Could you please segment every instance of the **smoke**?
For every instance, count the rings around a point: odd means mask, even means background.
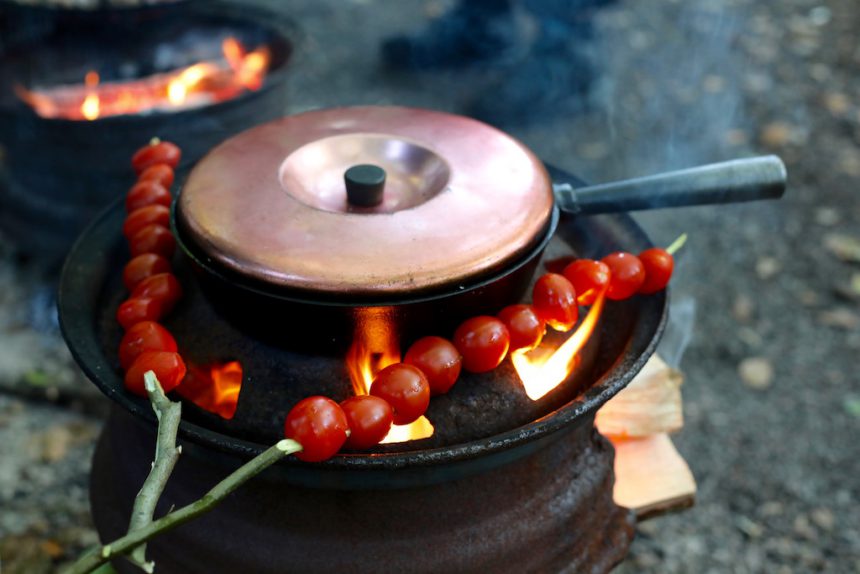
[[[670,367],[678,369],[684,353],[692,338],[695,323],[696,307],[696,301],[691,296],[673,298],[670,305],[669,320],[662,339],[658,348],[658,354]]]
[[[575,144],[583,167],[581,171],[597,180],[626,177],[694,166],[745,154],[749,137],[744,130],[744,100],[741,85],[748,73],[748,57],[741,48],[750,8],[743,3],[728,1],[688,0],[665,2],[658,7],[651,2],[626,2],[598,13],[593,50],[602,74],[589,96],[592,117],[581,120],[591,138],[587,145]]]

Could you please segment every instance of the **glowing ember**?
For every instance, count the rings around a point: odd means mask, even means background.
[[[270,62],[270,51],[264,46],[249,52],[234,38],[228,38],[222,44],[223,58],[195,64],[184,68],[131,81],[101,83],[97,71],[88,71],[83,85],[68,85],[30,90],[16,85],[16,93],[42,117],[78,120],[94,120],[101,117],[157,111],[166,111],[199,107],[231,99],[246,90],[257,90],[262,87]]]
[[[604,302],[604,294],[600,294],[594,302],[586,317],[567,340],[557,349],[546,348],[545,344],[530,352],[516,352],[511,355],[512,364],[523,384],[526,394],[534,401],[538,400],[554,389],[568,378],[578,365],[580,361],[578,353],[588,341],[598,321]]]
[[[368,395],[370,386],[377,373],[384,368],[400,361],[400,353],[397,335],[392,328],[390,319],[385,312],[378,309],[367,309],[358,322],[353,343],[347,354],[346,362],[355,395]],[[434,426],[423,416],[408,425],[395,425],[381,443],[387,444],[427,438],[434,434]]]
[[[224,364],[218,364],[202,367],[187,363],[188,368],[185,379],[175,391],[181,396],[203,409],[216,414],[228,420],[233,418],[238,404],[238,399],[242,384],[243,370],[238,360]]]

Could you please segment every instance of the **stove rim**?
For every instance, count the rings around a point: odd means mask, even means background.
[[[325,471],[350,470],[380,471],[452,465],[490,456],[511,455],[510,460],[518,459],[593,413],[628,384],[655,351],[666,325],[668,317],[668,293],[664,292],[649,297],[646,301],[659,306],[659,321],[640,354],[632,360],[624,361],[626,354],[622,353],[611,367],[584,392],[561,407],[529,423],[492,436],[456,445],[404,452],[357,454],[339,454],[323,463],[305,463],[289,458],[283,459],[278,465]],[[57,303],[61,331],[72,356],[87,378],[109,398],[141,421],[153,425],[156,419],[149,402],[141,397],[132,397],[103,380],[103,376],[116,376],[96,337],[90,337],[89,345],[79,343],[78,334],[90,332],[94,335],[94,313],[78,314],[68,300],[70,289],[75,290],[73,271],[86,248],[95,247],[95,253],[103,258],[114,244],[104,244],[99,234],[119,236],[119,229],[112,233],[110,220],[123,200],[119,198],[105,208],[85,229],[72,246],[61,273]],[[179,439],[191,441],[196,446],[244,459],[253,457],[271,446],[231,437],[185,420],[180,423]],[[628,214],[600,215],[616,220],[640,243],[651,245],[648,236]],[[100,277],[90,277],[87,287],[97,282],[102,285],[108,269],[105,260]],[[89,306],[91,312],[100,294],[100,289],[87,291],[93,304]],[[635,327],[629,337],[633,341],[637,334]]]

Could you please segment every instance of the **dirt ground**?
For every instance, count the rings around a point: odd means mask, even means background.
[[[585,47],[601,70],[585,110],[546,115],[528,124],[504,125],[547,160],[594,182],[756,154],[779,153],[788,165],[790,189],[781,202],[651,212],[636,217],[658,244],[667,244],[683,231],[691,238],[679,260],[673,292],[677,320],[693,314],[692,337],[679,365],[686,375],[684,390],[686,426],[674,439],[698,479],[699,493],[694,509],[641,524],[629,557],[618,572],[860,572],[860,376],[856,357],[860,351],[860,102],[860,48],[857,42],[860,5],[851,0],[757,2],[753,0],[625,0],[603,10],[595,19],[596,39]],[[8,574],[48,572],[97,540],[88,515],[87,478],[90,457],[107,402],[77,374],[58,335],[51,309],[51,284],[36,262],[19,258],[14,247],[0,239],[0,557]],[[295,56],[287,112],[332,105],[365,103],[425,106],[461,112],[517,70],[503,66],[453,72],[391,73],[379,66],[378,42],[389,35],[418,29],[446,9],[448,2],[388,0],[269,0],[298,24],[303,36]],[[550,102],[568,103],[564,81],[543,91]]]

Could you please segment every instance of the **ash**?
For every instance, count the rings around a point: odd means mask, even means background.
[[[491,120],[513,133],[548,161],[595,182],[759,153],[779,153],[788,165],[791,187],[782,202],[658,212],[638,217],[657,244],[667,244],[684,231],[692,236],[678,264],[673,297],[696,299],[696,325],[684,359],[686,427],[674,439],[700,482],[695,510],[642,523],[630,555],[618,572],[848,572],[860,570],[860,465],[856,443],[860,417],[860,388],[856,357],[860,348],[860,156],[857,152],[860,123],[856,30],[860,7],[854,0],[758,2],[753,0],[625,1],[603,7],[594,16],[586,53],[597,69],[575,106],[565,99],[565,85],[549,86],[547,97],[559,101],[525,121],[501,113]],[[94,542],[86,499],[88,461],[107,401],[77,374],[49,319],[27,312],[45,282],[5,244],[0,251],[0,547],[5,572],[47,573]],[[297,21],[307,35],[294,66],[287,112],[340,104],[402,104],[464,112],[514,70],[517,60],[452,71],[392,71],[381,66],[378,47],[386,38],[419,31],[451,6],[445,1],[296,0],[285,3],[269,1]],[[525,44],[505,53],[528,59],[531,45]],[[525,29],[534,35],[536,15],[525,13]]]

